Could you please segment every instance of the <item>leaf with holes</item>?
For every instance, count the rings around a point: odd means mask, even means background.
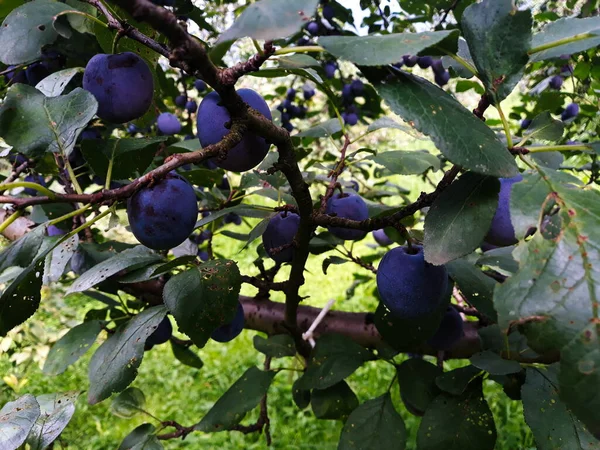
[[[47,97],[56,97],[61,95],[71,80],[79,73],[83,73],[84,69],[80,67],[70,68],[58,71],[49,75],[39,82],[35,87]]]
[[[47,394],[35,397],[40,407],[40,414],[27,438],[27,442],[32,450],[41,450],[47,448],[56,440],[70,421],[75,411],[75,403],[80,393],[79,391],[71,391],[66,393],[56,394]]]
[[[40,406],[34,396],[30,394],[27,394],[14,401],[6,403],[0,410],[0,448],[7,449],[17,449],[24,443],[40,414]]]
[[[80,133],[94,116],[97,109],[97,101],[91,93],[80,88],[76,88],[68,94],[55,97],[47,97],[33,87],[18,83],[10,87],[2,105],[0,109],[0,136],[16,150],[30,157],[40,156],[45,152],[62,152],[68,155],[72,150]]]

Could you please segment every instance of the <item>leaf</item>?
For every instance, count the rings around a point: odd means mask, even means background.
[[[135,387],[129,387],[119,394],[112,400],[110,409],[112,413],[118,417],[128,419],[133,417],[144,410],[146,402],[144,392]]]
[[[25,267],[29,266],[32,260],[34,260],[44,239],[44,227],[37,227],[14,241],[0,253],[0,272],[1,272],[12,266]]]
[[[39,156],[46,152],[61,152],[68,155],[72,150],[80,133],[94,116],[97,109],[97,101],[91,93],[80,88],[76,88],[68,94],[55,97],[46,97],[39,91],[33,87],[18,83],[11,86],[0,109],[0,136],[17,151],[31,157]]]
[[[122,325],[96,350],[89,363],[88,372],[90,384],[88,395],[88,403],[93,405],[109,397],[112,393],[124,390],[137,377],[137,369],[141,364],[144,353],[144,345],[146,340],[156,329],[167,313],[165,306],[161,305],[148,308],[137,315],[127,323]]]
[[[557,141],[561,139],[564,131],[564,126],[563,122],[552,118],[549,111],[544,111],[535,117],[524,133],[524,138],[531,139],[539,139],[549,141]]]
[[[180,174],[183,176],[195,186],[210,187],[216,184],[221,182],[223,179],[224,171],[220,169],[217,170],[213,169],[204,169],[200,168],[198,169],[194,169],[187,171],[182,171]]]
[[[118,450],[161,450],[164,448],[155,436],[156,427],[149,423],[144,423],[136,428],[128,434],[119,446]]]
[[[70,365],[74,363],[86,353],[89,348],[93,345],[102,329],[103,323],[98,320],[90,320],[82,323],[71,329],[54,344],[50,350],[44,364],[43,370],[44,374],[52,376],[58,375],[64,372]]]
[[[292,337],[288,334],[277,334],[279,335],[270,336],[266,339],[259,336],[255,335],[253,339],[254,346],[256,350],[270,357],[277,358],[295,356],[296,352],[294,341]]]
[[[575,54],[600,45],[600,18],[599,16],[584,18],[562,18],[548,24],[538,33],[534,34],[531,44],[532,50],[542,46],[551,46],[552,44],[578,36],[584,37],[584,39],[578,40],[549,48],[531,54],[530,61],[535,62],[553,58],[557,58],[565,54]]]
[[[358,407],[359,403],[355,393],[351,389],[346,382],[342,380],[335,384],[324,389],[313,389],[311,396],[311,403],[313,412],[318,419],[329,420],[346,420],[350,413]]]
[[[500,184],[496,178],[467,172],[440,194],[434,202],[426,216],[424,227],[424,249],[426,262],[436,265],[441,265],[473,252],[483,241],[491,225],[498,203],[498,193],[500,189]]]
[[[70,421],[75,411],[75,403],[80,393],[79,391],[72,391],[60,394],[47,394],[35,397],[40,407],[40,414],[27,438],[27,442],[30,446],[31,450],[41,450],[46,448],[56,440]]]
[[[83,73],[84,69],[80,67],[70,68],[61,70],[51,74],[39,82],[35,87],[47,97],[56,97],[62,94],[65,88],[74,76],[75,76],[79,73]]]
[[[400,396],[408,411],[415,415],[422,416],[430,404],[440,391],[435,382],[436,378],[444,373],[439,367],[419,358],[410,358],[397,367],[397,374],[400,391]]]
[[[251,367],[224,393],[199,423],[194,426],[195,431],[210,432],[224,431],[237,424],[242,420],[246,413],[256,407],[260,401],[267,392],[270,385],[277,372],[271,371],[262,371],[255,367]]]
[[[45,258],[44,269],[44,275],[42,281],[44,285],[49,285],[50,283],[58,281],[62,276],[69,262],[77,249],[79,242],[78,235],[74,235],[58,244]],[[52,237],[57,241],[61,238],[56,237]]]
[[[204,366],[203,362],[197,354],[188,347],[182,345],[175,342],[176,341],[171,340],[171,345],[173,353],[176,359],[186,366],[192,367],[200,369]]]
[[[166,284],[163,293],[164,302],[175,318],[180,331],[188,335],[197,347],[203,348],[213,331],[220,326],[232,321],[238,308],[238,297],[241,286],[241,275],[235,262],[228,260],[213,260],[205,263],[198,267],[180,273],[171,278]]]
[[[392,119],[388,117],[380,117],[372,122],[368,127],[367,131],[368,133],[387,128],[393,129],[397,129],[406,133],[416,138],[423,138],[411,128],[405,125],[399,123]]]
[[[462,395],[467,387],[476,377],[480,377],[482,371],[474,366],[471,365],[452,370],[441,375],[436,378],[436,384],[439,389],[450,394],[458,396]]]
[[[107,176],[109,164],[111,159],[113,160],[112,175],[112,179],[120,180],[129,178],[136,173],[143,174],[152,162],[157,148],[160,143],[167,139],[163,136],[162,137],[110,139],[106,140],[100,139],[87,139],[82,142],[82,151],[85,158],[93,172],[97,175],[103,177]]]
[[[521,371],[521,365],[516,361],[503,359],[500,355],[488,350],[486,350],[475,354],[469,359],[472,365],[478,368],[486,371],[493,375],[507,375],[513,373],[517,373]]]
[[[230,213],[235,213],[243,217],[258,218],[262,219],[273,214],[273,211],[264,207],[245,204],[240,204],[235,206],[212,212],[209,216],[203,218],[197,222],[195,228],[198,228],[206,225],[216,220],[221,218]]]
[[[423,79],[398,70],[390,80],[378,80],[381,72],[362,70],[364,73],[384,100],[392,110],[419,131],[429,136],[437,147],[450,161],[474,172],[497,177],[511,177],[517,175],[518,171],[514,159],[492,130],[465,108],[449,94]]]
[[[477,261],[477,265],[482,266],[488,266],[508,276],[514,273],[518,270],[518,263],[513,259],[512,253],[515,247],[513,246],[506,247],[502,247],[489,250],[484,253]]]
[[[94,33],[95,22],[90,18],[77,14],[69,14],[67,17],[70,26],[80,33]],[[97,17],[97,11],[93,5],[87,4],[77,0],[67,0],[66,3],[76,9],[94,17]]]
[[[443,393],[434,399],[425,413],[418,430],[417,445],[420,450],[494,450],[497,436],[493,417],[489,407],[483,396],[482,389],[482,379],[479,377],[470,383],[462,395],[458,397]]]
[[[376,36],[323,36],[319,38],[319,44],[335,57],[348,60],[358,65],[371,66],[377,66],[397,63],[402,60],[403,54],[416,55],[429,48],[428,55],[444,54],[435,48],[440,47],[450,52],[457,51],[458,30],[445,30],[443,31],[429,31],[417,33],[398,33]]]
[[[513,0],[485,0],[480,3],[475,3],[467,7],[462,16],[461,27],[479,76],[495,105],[507,97],[522,77],[525,66],[528,62],[528,53],[532,32],[532,18],[530,9],[520,11],[513,8]]]
[[[532,431],[536,442],[537,450],[555,450],[558,444],[561,448],[578,449],[595,449],[599,448],[598,442],[575,416],[569,411],[564,403],[559,398],[559,389],[557,377],[557,366],[553,365],[546,368],[526,368],[526,380],[521,389],[525,421]]]
[[[510,217],[517,239],[522,240],[530,230],[537,227],[540,219],[540,213],[543,205],[550,193],[550,189],[547,184],[543,179],[541,175],[533,173],[523,173],[523,180],[513,185],[511,190],[510,201]]]
[[[449,274],[468,301],[471,304],[480,312],[486,315],[491,321],[497,321],[497,314],[493,304],[494,289],[499,283],[482,272],[480,268],[463,259],[458,259],[445,264]]]
[[[394,408],[390,394],[386,393],[380,397],[365,402],[351,413],[343,428],[337,450],[361,450],[365,449],[396,450],[401,450],[405,448],[407,436],[404,421]]]
[[[371,354],[365,348],[341,335],[335,334],[327,334],[322,336],[316,341],[316,345],[311,353],[306,371],[296,384],[298,389],[324,389],[332,386],[350,375],[365,362],[371,359]]]
[[[311,391],[309,390],[298,389],[297,387],[298,377],[292,386],[292,394],[293,400],[296,405],[300,410],[304,410],[309,406],[311,398]]]
[[[321,123],[313,127],[298,133],[293,136],[294,138],[299,137],[307,137],[316,138],[329,137],[333,135],[338,132],[340,132],[342,128],[339,119],[335,118],[332,118]]]
[[[283,56],[278,59],[279,67],[286,68],[292,68],[315,67],[320,67],[321,63],[312,57],[308,55],[304,54],[294,54],[296,55]]]
[[[188,239],[185,243],[190,243],[190,246],[193,246],[193,253],[177,257],[165,263],[162,261],[130,272],[122,277],[119,278],[119,283],[135,283],[152,279],[171,271],[178,267],[192,265],[197,261],[197,256],[198,246]]]
[[[0,29],[0,61],[6,65],[27,63],[37,59],[42,55],[41,51],[43,47],[54,42],[62,31],[54,27],[55,16],[62,11],[73,9],[67,5],[55,1],[45,0],[34,0],[16,8],[5,18]]]
[[[305,23],[307,18],[312,16],[318,4],[318,0],[305,0],[300,4],[286,0],[261,0],[248,6],[237,18],[232,26],[220,35],[217,44],[246,37],[262,40],[272,40],[286,37],[298,31]]]
[[[0,410],[0,448],[8,450],[16,449],[24,443],[30,431],[33,427],[40,414],[40,406],[32,394],[26,394],[15,401],[6,403]]]
[[[125,250],[97,264],[81,275],[71,286],[67,291],[67,295],[72,293],[84,291],[100,283],[110,277],[126,269],[132,270],[162,260],[162,257],[158,254],[145,247],[140,245],[130,249]]]
[[[398,175],[422,174],[430,168],[434,170],[439,170],[440,162],[437,157],[424,150],[420,151],[385,151],[373,156],[370,156],[365,159],[374,161],[383,166],[393,174]]]
[[[328,269],[330,265],[334,264],[335,265],[341,265],[346,263],[350,261],[347,259],[336,256],[330,256],[323,260],[322,265],[322,270],[324,275],[328,274],[327,273],[327,269]]]

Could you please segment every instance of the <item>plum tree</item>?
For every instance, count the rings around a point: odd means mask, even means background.
[[[339,193],[332,196],[328,201],[326,207],[326,214],[337,217],[359,221],[366,220],[369,214],[367,206],[363,199],[358,195],[354,193]],[[342,227],[330,226],[328,228],[330,232],[341,239],[348,240],[360,240],[366,236],[366,232],[362,230],[350,229]]]
[[[139,242],[150,248],[160,250],[173,248],[185,241],[194,229],[198,216],[197,199],[193,188],[183,177],[174,172],[170,172],[165,178],[148,187],[143,188],[130,197],[127,204],[127,213],[132,231]]]
[[[510,203],[512,186],[523,179],[522,174],[511,178],[500,178],[500,189],[497,208],[490,227],[485,239],[487,243],[497,246],[506,246],[515,244],[517,240],[515,236],[515,231],[511,220],[510,209]]]
[[[202,101],[198,109],[197,116],[198,135],[200,142],[203,147],[220,142],[229,131],[226,126],[230,121],[231,117],[227,109],[221,104],[220,97],[217,92],[210,92]],[[263,138],[252,133],[248,132],[244,136],[241,142],[230,150],[226,158],[213,158],[214,163],[219,167],[229,170],[239,172],[250,170],[261,162],[265,157],[269,149],[270,144]],[[251,107],[255,109],[268,119],[272,119],[270,109],[260,94],[250,89],[240,89],[237,94]]]
[[[395,316],[405,319],[414,319],[433,314],[444,300],[448,284],[448,274],[445,266],[435,266],[425,261],[423,247],[419,245],[413,245],[412,248],[404,247],[397,247],[387,252],[382,259],[377,269],[377,288],[382,302]]]
[[[229,323],[221,326],[214,330],[211,335],[211,339],[218,342],[223,343],[229,342],[237,337],[243,330],[245,321],[244,316],[244,311],[242,306],[239,302],[238,304],[234,319]]]
[[[298,231],[300,220],[300,216],[296,213],[285,211],[281,211],[271,218],[265,231],[262,236],[263,244],[268,255],[275,261],[279,263],[291,262],[294,254],[293,240]]]
[[[443,317],[439,327],[433,336],[428,339],[427,343],[437,350],[450,350],[462,338],[464,333],[463,328],[463,320],[458,311],[453,307],[449,305]]]
[[[167,112],[159,114],[157,121],[157,127],[160,132],[166,135],[171,135],[178,134],[181,130],[181,124],[178,118],[174,114]]]
[[[150,69],[144,60],[135,53],[126,52],[114,55],[98,54],[91,58],[85,68],[83,80],[83,87],[94,95],[98,103],[98,116],[103,119],[115,123],[124,123],[138,118],[145,114],[151,105],[154,91],[154,83]]]

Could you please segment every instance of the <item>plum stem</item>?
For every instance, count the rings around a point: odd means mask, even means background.
[[[597,35],[590,33],[582,33],[567,38],[561,39],[551,42],[532,48],[528,52],[528,54],[531,55],[550,49],[578,41],[597,37]]]
[[[318,46],[301,46],[299,47],[287,47],[278,49],[274,53],[275,56],[279,55],[283,55],[293,53],[299,53],[322,52],[326,52],[325,48]]]
[[[12,189],[20,187],[33,189],[39,192],[44,194],[51,199],[56,199],[56,194],[45,187],[39,184],[32,182],[22,181],[17,182],[13,182],[0,184],[0,190],[3,191]],[[5,203],[10,203],[9,201]]]
[[[499,103],[495,106],[498,112],[503,125],[504,130],[507,141],[507,145],[509,150],[513,148],[514,146],[511,133],[510,131],[510,127],[501,107]]]
[[[531,153],[549,152],[556,151],[560,152],[567,151],[591,151],[593,150],[591,146],[582,144],[578,145],[566,145],[544,146],[538,146],[528,147],[527,150]]]
[[[5,221],[0,224],[0,234],[4,232],[8,226],[10,226],[16,219],[22,215],[23,211],[21,210],[16,210],[18,211],[13,212]]]

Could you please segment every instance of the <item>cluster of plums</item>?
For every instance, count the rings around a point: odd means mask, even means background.
[[[342,92],[342,100],[345,110],[342,114],[342,117],[346,125],[357,125],[359,118],[359,112],[355,102],[355,98],[364,96],[365,87],[363,82],[359,79],[354,79],[349,83],[343,85]]]
[[[18,83],[27,84],[31,86],[36,86],[38,83],[49,75],[63,68],[65,61],[65,57],[57,52],[52,50],[43,50],[40,60],[28,65],[25,69],[17,69],[16,66],[10,66],[6,69],[9,70],[5,75],[6,82],[11,84]]]
[[[297,105],[293,103],[296,99],[297,93],[295,89],[291,88],[287,91],[285,100],[276,107],[281,113],[281,118],[282,126],[290,132],[294,129],[294,125],[291,123],[291,119],[298,118],[305,118],[307,111],[307,107],[303,104],[299,104]],[[307,85],[303,87],[302,92],[304,101],[310,100],[315,94],[315,89]]]
[[[403,66],[411,68],[417,65],[423,69],[431,68],[434,74],[434,81],[441,87],[447,84],[450,79],[450,75],[449,71],[445,69],[441,59],[435,59],[430,56],[426,56],[404,55],[401,61],[393,65],[395,68],[399,69]]]

